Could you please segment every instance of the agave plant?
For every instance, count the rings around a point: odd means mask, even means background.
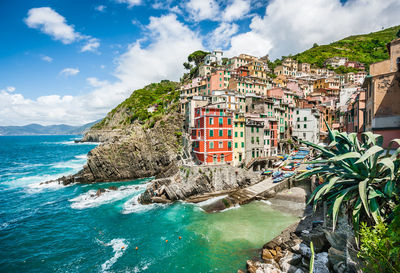
[[[382,214],[383,208],[387,207],[389,201],[394,199],[400,192],[399,182],[400,170],[399,148],[391,152],[392,144],[396,143],[400,146],[400,139],[393,139],[386,151],[382,148],[383,136],[369,132],[362,133],[360,142],[356,133],[348,134],[344,132],[332,131],[327,125],[330,142],[329,146],[325,148],[309,142],[303,141],[302,142],[320,152],[319,160],[307,163],[312,164],[318,163],[322,166],[310,170],[297,176],[297,179],[303,179],[308,178],[315,174],[323,178],[324,182],[315,189],[310,198],[309,203],[313,202],[314,210],[320,201],[327,201],[328,207],[332,217],[334,230],[336,225],[338,214],[343,204],[347,204],[347,209],[352,215],[354,231],[358,234],[360,218],[378,223]]]

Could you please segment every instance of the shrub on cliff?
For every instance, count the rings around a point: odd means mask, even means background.
[[[361,225],[360,234],[361,243],[359,257],[363,258],[365,262],[365,268],[363,268],[363,272],[400,272],[400,205],[394,211],[394,216],[393,220],[389,225],[382,222],[379,223],[373,227],[369,227],[364,223]]]
[[[94,129],[102,129],[111,125],[115,127],[117,125],[121,127],[132,123],[136,121],[143,123],[153,123],[152,117],[156,120],[167,112],[178,102],[180,93],[178,89],[178,83],[166,80],[164,80],[159,83],[153,83],[143,88],[134,91],[129,98],[128,98],[107,114],[107,115],[103,120],[92,127]]]
[[[318,186],[313,193],[309,201],[313,203],[315,208],[322,201],[327,201],[332,217],[334,230],[340,209],[346,204],[347,212],[352,216],[354,229],[357,235],[359,228],[360,219],[366,221],[370,224],[376,223],[377,225],[381,220],[382,216],[384,220],[392,211],[393,205],[396,201],[400,193],[400,160],[398,156],[400,152],[400,147],[391,154],[390,147],[386,151],[381,147],[383,142],[383,136],[367,132],[362,134],[361,141],[358,140],[356,133],[347,134],[346,132],[331,131],[328,125],[330,142],[329,147],[325,148],[309,142],[303,142],[321,152],[321,159],[310,163],[323,164],[322,166],[315,168],[297,176],[298,179],[304,179],[316,174],[323,178],[324,183]],[[393,139],[391,144],[395,143],[400,144],[400,139]]]

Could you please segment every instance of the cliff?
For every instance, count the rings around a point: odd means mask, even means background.
[[[179,111],[179,93],[176,82],[163,81],[156,84],[152,84],[142,89],[134,91],[131,96],[107,114],[103,120],[92,127],[85,135],[82,141],[103,142],[88,153],[87,163],[81,171],[76,174],[58,179],[59,183],[67,184],[75,182],[87,183],[107,181],[120,181],[154,176],[163,177],[169,176],[178,171],[178,161],[181,148],[181,133],[182,117]]]

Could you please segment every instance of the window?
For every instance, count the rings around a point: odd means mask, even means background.
[[[223,111],[224,110],[220,109],[220,116],[223,116]]]
[[[259,132],[259,128],[257,126],[256,131],[258,134]]]
[[[251,138],[251,143],[254,144],[254,137]]]
[[[231,149],[232,145],[232,142],[228,142],[228,149]]]
[[[243,127],[243,124],[245,123],[241,122],[240,125],[240,127]]]
[[[235,123],[235,127],[238,127],[238,123]]]
[[[241,142],[241,147],[244,148],[244,142]]]
[[[209,118],[209,124],[212,125],[214,124],[213,119],[214,118]]]
[[[223,148],[223,142],[218,142],[218,148]]]
[[[197,123],[197,128],[200,128],[200,120],[198,120]]]
[[[222,137],[223,135],[223,130],[219,130],[219,136]]]
[[[212,137],[214,136],[214,131],[212,130],[209,131],[209,136]]]
[[[307,124],[304,124],[304,129],[308,128],[307,127]]]
[[[228,130],[228,137],[231,137],[232,136],[231,131],[232,130]]]
[[[223,125],[223,118],[219,118],[219,125]]]
[[[304,121],[307,121],[307,117],[304,117]]]
[[[240,136],[243,137],[243,132],[240,132]]]
[[[253,148],[252,153],[252,158],[256,157],[255,156],[255,152]]]
[[[298,124],[297,127],[297,129],[300,129],[300,124]]]
[[[206,109],[206,113],[209,113],[209,109]]]
[[[254,127],[251,127],[251,132],[254,133]]]
[[[259,137],[256,137],[256,141],[258,145],[259,143]]]
[[[238,148],[238,144],[239,143],[235,142],[235,148]]]
[[[227,123],[229,125],[231,125],[231,118],[228,118]]]
[[[209,149],[214,149],[214,144],[215,143],[211,142],[209,144]]]
[[[239,137],[238,136],[238,132],[235,132],[235,138]]]

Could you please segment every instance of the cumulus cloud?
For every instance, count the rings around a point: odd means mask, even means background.
[[[223,20],[228,21],[236,20],[242,18],[250,12],[250,0],[233,0],[226,8],[223,13]]]
[[[380,0],[355,0],[349,1],[343,4],[338,0],[306,0],[302,1],[282,0],[271,1],[266,8],[265,15],[261,17],[257,16],[253,18],[250,27],[250,31],[232,37],[230,54],[236,54],[240,52],[250,52],[254,55],[259,56],[269,53],[274,58],[284,55],[293,54],[300,52],[311,47],[315,42],[319,44],[326,44],[350,35],[355,34],[367,33],[380,30],[383,27],[389,27],[400,23],[400,2],[396,0],[378,1]],[[373,18],[373,20],[368,20],[365,18]]]
[[[28,27],[32,28],[37,29],[50,36],[54,39],[60,41],[65,44],[70,44],[77,41],[82,40],[86,40],[86,44],[81,48],[81,52],[90,51],[95,51],[100,45],[99,39],[92,37],[88,35],[83,35],[75,30],[73,25],[68,25],[65,18],[50,7],[41,7],[39,8],[33,8],[28,11],[28,16],[24,20]]]
[[[41,59],[44,61],[51,63],[53,60],[54,59],[50,57],[45,55],[44,57],[43,55]]]
[[[163,79],[178,80],[184,71],[182,64],[190,53],[198,49],[204,49],[200,36],[191,30],[177,19],[176,15],[169,15],[158,17],[151,17],[150,22],[145,28],[145,41],[142,39],[131,44],[125,53],[116,58],[115,63],[117,67],[113,75],[118,79],[112,83],[93,77],[87,78],[88,87],[93,89],[88,93],[76,96],[60,96],[56,95],[42,96],[35,99],[24,98],[21,94],[9,93],[4,90],[0,91],[0,125],[22,125],[32,123],[38,123],[46,125],[64,123],[77,125],[93,121],[103,117],[110,110],[130,95],[132,91],[152,82],[156,82]]]
[[[70,76],[74,76],[78,74],[81,71],[77,68],[66,68],[62,70],[59,74],[66,77]]]
[[[230,42],[232,35],[236,34],[237,33],[239,28],[237,24],[231,23],[222,22],[214,31],[210,33],[208,41],[211,48],[214,49],[222,49],[229,48]]]
[[[8,86],[7,88],[6,86],[6,91],[9,92],[13,92],[17,89],[13,86]]]
[[[99,40],[96,38],[90,38],[85,45],[81,48],[81,52],[91,51],[92,52],[96,51],[100,44]]]
[[[140,0],[115,0],[119,3],[124,3],[128,5],[128,8],[132,8],[133,6],[140,5],[142,1]]]
[[[69,44],[81,38],[81,34],[75,31],[73,26],[66,23],[66,19],[58,13],[49,7],[43,7],[39,8],[33,8],[28,11],[28,17],[24,19],[26,24],[31,28],[38,29],[44,33],[50,35],[54,40],[59,40],[65,44]]]
[[[190,15],[192,19],[196,21],[200,21],[208,19],[213,20],[217,20],[219,13],[219,6],[217,2],[213,0],[191,0],[186,3],[186,8]]]

